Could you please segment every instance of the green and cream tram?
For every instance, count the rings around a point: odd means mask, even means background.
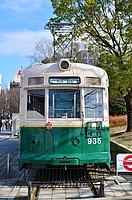
[[[20,101],[20,138],[19,161],[19,168],[35,166],[41,165],[42,167],[48,165],[79,165],[96,163],[97,164],[106,164],[109,168],[110,164],[110,144],[108,98],[108,80],[107,73],[101,68],[86,64],[78,63],[72,63],[66,59],[61,59],[60,62],[54,63],[32,65],[32,66],[25,68],[21,76]]]

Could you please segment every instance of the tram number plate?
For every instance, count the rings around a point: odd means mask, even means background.
[[[88,140],[87,140],[89,145],[92,144],[101,144],[101,138],[88,138]]]

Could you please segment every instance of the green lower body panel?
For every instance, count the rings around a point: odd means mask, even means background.
[[[42,165],[40,164],[49,165],[79,165],[86,164],[101,163],[105,163],[110,168],[110,159],[111,161],[110,152],[109,128],[107,128],[97,131],[92,131],[89,133],[85,127],[82,133],[82,128],[69,127],[55,128],[51,130],[45,130],[45,128],[30,128],[22,127],[20,133],[19,169],[21,169],[24,164],[29,164]]]

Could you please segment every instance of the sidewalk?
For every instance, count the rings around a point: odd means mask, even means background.
[[[18,136],[16,135],[14,136],[12,132],[13,131],[9,131],[3,130],[5,131],[0,131],[0,137],[1,139],[6,138],[13,138],[11,137],[16,138],[17,137],[18,139]]]

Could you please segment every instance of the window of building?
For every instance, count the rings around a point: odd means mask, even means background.
[[[83,53],[83,59],[86,59],[87,61],[87,53]]]
[[[90,64],[92,64],[92,60],[88,60],[88,64],[92,65]]]

